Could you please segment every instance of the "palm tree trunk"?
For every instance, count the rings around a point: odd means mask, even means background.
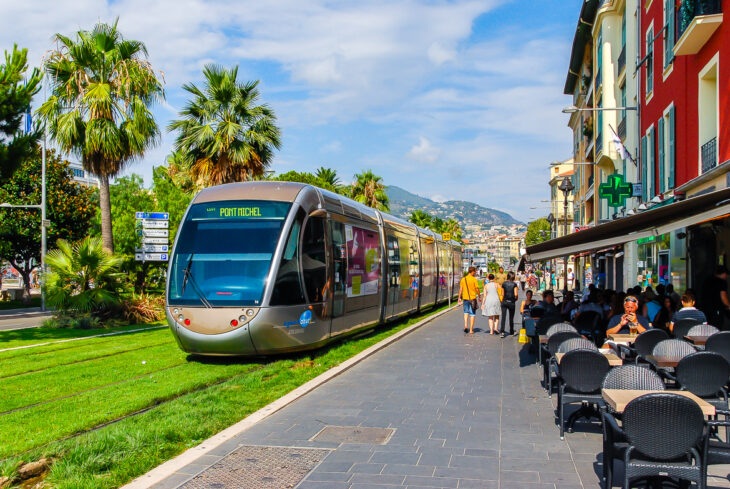
[[[110,252],[114,251],[112,223],[110,198],[109,179],[107,175],[100,176],[99,177],[99,189],[101,217],[102,243],[103,247]]]

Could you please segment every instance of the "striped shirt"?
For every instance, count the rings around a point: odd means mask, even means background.
[[[707,321],[705,314],[701,311],[693,307],[685,307],[676,312],[673,318],[673,322],[686,319],[692,319],[704,323]]]

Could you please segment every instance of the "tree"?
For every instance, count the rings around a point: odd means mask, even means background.
[[[199,182],[204,186],[249,180],[262,175],[271,163],[274,150],[280,147],[280,129],[275,125],[276,117],[272,109],[265,104],[257,105],[260,94],[257,88],[259,81],[241,83],[237,80],[238,66],[230,69],[210,64],[204,67],[205,84],[202,89],[193,84],[186,84],[182,86],[192,97],[180,113],[181,119],[172,121],[168,127],[169,131],[179,131],[174,148],[189,157],[191,174],[194,181]]]
[[[281,181],[298,182],[313,185],[339,194],[339,188],[333,185],[328,181],[323,179],[316,175],[308,172],[303,172],[289,171],[289,172],[273,177],[272,180]]]
[[[422,228],[429,229],[431,225],[432,221],[432,216],[426,212],[420,209],[412,211],[408,221]]]
[[[159,136],[158,128],[149,106],[164,97],[161,81],[147,59],[147,51],[143,42],[123,39],[115,21],[113,25],[97,23],[91,31],[78,31],[75,39],[59,34],[54,35],[59,47],[48,54],[45,69],[51,80],[51,95],[38,111],[42,121],[47,124],[51,136],[62,150],[78,155],[85,169],[99,178],[102,241],[106,249],[114,251],[109,181],[128,163],[142,156]]]
[[[386,191],[386,187],[382,182],[382,177],[375,175],[371,169],[355,175],[355,180],[352,185],[351,192],[351,197],[357,201],[373,208],[387,212],[389,209],[389,200]]]
[[[550,224],[548,220],[544,218],[541,218],[528,223],[525,240],[526,246],[531,246],[550,239]]]
[[[59,159],[53,150],[47,152],[47,217],[51,223],[48,229],[48,243],[54,243],[57,239],[78,240],[88,233],[94,214],[95,203],[93,190],[73,181],[67,162]],[[25,284],[25,300],[30,301],[31,272],[40,262],[41,232],[40,228],[41,218],[39,209],[10,208],[12,209],[0,209],[0,258],[7,261],[20,272]],[[37,204],[41,202],[40,176],[42,171],[38,148],[35,155],[24,162],[11,178],[0,186],[0,201],[18,205]]]
[[[452,218],[449,218],[444,224],[443,228],[443,232],[450,233],[453,239],[457,241],[461,241],[462,235],[462,231],[459,222]]]
[[[20,165],[33,154],[39,135],[37,131],[31,131],[25,134],[20,129],[23,114],[29,109],[32,97],[40,90],[41,75],[39,70],[34,68],[29,77],[26,76],[28,68],[27,63],[27,49],[19,50],[15,44],[12,53],[5,52],[5,63],[0,65],[0,183],[10,178]]]
[[[61,312],[85,313],[98,312],[121,303],[121,294],[125,289],[122,274],[117,271],[122,259],[105,250],[99,237],[87,237],[75,244],[62,239],[57,240],[57,249],[49,252],[46,259],[50,269],[45,286],[48,304],[53,308]]]
[[[198,182],[194,180],[191,174],[189,158],[184,154],[178,151],[173,151],[167,158],[167,166],[159,168],[165,168],[167,175],[172,183],[181,190],[185,192],[196,192],[202,189],[202,185]]]

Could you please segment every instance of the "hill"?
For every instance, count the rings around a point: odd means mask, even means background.
[[[467,226],[476,225],[482,228],[501,225],[506,226],[523,224],[507,213],[479,205],[472,202],[458,200],[442,202],[441,203],[416,195],[396,186],[388,186],[386,192],[390,201],[390,213],[407,220],[412,211],[420,209],[430,214],[444,219],[453,218],[458,220],[463,229]]]

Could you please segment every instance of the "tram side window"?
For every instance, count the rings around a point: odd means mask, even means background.
[[[306,303],[301,285],[299,273],[299,253],[298,246],[301,227],[304,216],[304,212],[299,210],[290,232],[282,257],[275,283],[270,303],[272,306],[279,305],[294,305]]]
[[[302,246],[302,264],[305,288],[310,302],[320,302],[325,299],[325,292],[324,290],[327,278],[326,274],[325,227],[325,222],[324,218],[312,217],[307,222],[303,233]]]

